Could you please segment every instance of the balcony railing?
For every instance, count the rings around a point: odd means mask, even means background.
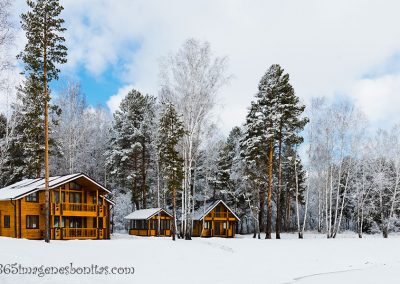
[[[93,204],[77,203],[62,203],[62,210],[65,211],[81,211],[92,212],[96,212],[97,208],[97,205]]]
[[[96,238],[97,236],[97,229],[93,228],[62,228],[63,239],[64,238]]]
[[[98,216],[102,216],[106,213],[104,205],[91,204],[85,203],[52,203],[51,206],[51,214],[59,215],[59,214],[63,215],[78,216],[91,216],[93,217]],[[42,211],[44,212],[44,205]]]
[[[214,217],[219,218],[227,218],[229,213],[227,212],[214,212]]]

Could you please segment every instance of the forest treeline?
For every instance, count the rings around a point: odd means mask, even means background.
[[[89,106],[80,86],[86,83],[61,78],[56,91],[49,87],[49,81],[58,79],[58,65],[66,62],[67,49],[61,36],[65,29],[63,20],[59,18],[62,8],[56,0],[48,1],[29,1],[33,12],[47,9],[47,5],[55,5],[53,28],[55,42],[46,47],[38,39],[35,21],[39,20],[28,13],[21,16],[22,27],[28,36],[28,44],[18,57],[24,68],[24,81],[16,87],[17,96],[10,104],[10,111],[0,114],[0,188],[26,178],[36,178],[45,175],[45,140],[49,143],[49,170],[51,176],[83,172],[112,190],[112,198],[116,204],[114,208],[114,230],[125,229],[123,217],[134,210],[161,206],[171,211],[180,222],[173,230],[185,239],[190,239],[193,214],[197,209],[218,199],[224,200],[240,218],[238,233],[250,233],[259,238],[265,232],[265,238],[280,237],[280,232],[297,232],[302,239],[305,230],[315,230],[333,238],[341,231],[350,230],[359,234],[380,232],[385,236],[399,228],[398,188],[400,169],[400,126],[371,133],[367,118],[353,103],[340,98],[330,102],[323,98],[312,99],[307,106],[298,97],[286,71],[278,64],[268,65],[253,94],[242,94],[253,98],[242,125],[235,126],[225,138],[215,119],[218,97],[233,78],[228,71],[227,58],[214,56],[209,43],[191,39],[186,40],[178,51],[162,58],[159,69],[159,85],[157,94],[147,94],[135,89],[130,90],[113,114],[101,106]],[[2,52],[0,70],[2,76],[11,70],[12,27],[9,18],[10,1],[0,0],[0,48]],[[37,54],[48,49],[52,55],[48,70]],[[0,83],[1,91],[6,94],[14,92],[3,79]],[[48,140],[45,135],[46,108],[48,111]]]

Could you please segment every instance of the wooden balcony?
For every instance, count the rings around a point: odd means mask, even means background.
[[[104,239],[105,237],[105,230],[103,229],[91,228],[52,228],[51,231],[51,238],[54,239],[58,240],[77,239]]]
[[[71,216],[94,217],[98,216],[102,218],[105,214],[105,207],[104,205],[100,205],[84,203],[51,203],[51,214],[54,215]]]

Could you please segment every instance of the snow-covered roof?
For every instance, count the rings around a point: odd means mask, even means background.
[[[143,209],[137,210],[124,217],[124,219],[135,220],[145,220],[149,219],[155,215],[161,212],[163,212],[172,217],[172,215],[165,210],[161,208],[150,208],[148,209]]]
[[[35,192],[40,190],[44,190],[45,186],[45,178],[38,178],[36,179],[25,179],[23,180],[0,189],[0,200],[11,200],[18,199]],[[69,175],[49,177],[49,189],[54,189],[61,185],[76,179],[80,178],[84,178],[89,181],[95,184],[104,190],[108,193],[111,192],[95,181],[84,174],[79,173]]]
[[[193,220],[201,220],[208,214],[218,205],[221,203],[238,219],[239,222],[240,220],[240,219],[233,211],[224,201],[220,200],[217,201],[209,205],[206,205],[200,208],[196,211],[194,213]]]

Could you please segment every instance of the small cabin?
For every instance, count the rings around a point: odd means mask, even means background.
[[[237,223],[240,219],[222,200],[218,200],[212,204],[203,207],[196,211],[193,218],[193,231],[192,235],[195,237],[225,237],[230,238],[235,236],[235,234]]]
[[[61,176],[54,176],[49,178],[49,184],[50,202],[49,206],[50,220],[50,239],[55,240],[82,239],[110,239],[110,208],[114,203],[106,197],[111,192],[100,184],[84,174],[79,173]],[[37,178],[35,179],[25,179],[16,183],[0,189],[0,236],[33,239],[44,239],[46,210],[45,193],[45,182],[44,178]]]
[[[137,210],[124,217],[124,219],[129,220],[129,235],[146,236],[171,236],[172,215],[165,210],[161,208],[151,208],[149,209],[145,209]]]

